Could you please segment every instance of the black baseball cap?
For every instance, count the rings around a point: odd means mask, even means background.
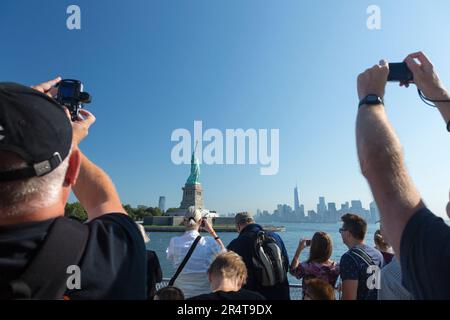
[[[58,167],[69,154],[72,142],[72,127],[63,107],[57,101],[46,95],[29,87],[14,83],[0,82],[0,151],[7,151],[15,153],[22,157],[27,163],[28,167],[6,172],[0,172],[0,181],[11,181],[46,175]]]

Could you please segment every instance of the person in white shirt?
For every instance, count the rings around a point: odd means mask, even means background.
[[[186,232],[181,236],[171,238],[169,246],[166,251],[168,259],[172,262],[175,269],[180,265],[194,241],[200,235],[199,230],[200,226],[212,236],[202,237],[195,248],[191,256],[173,285],[179,288],[183,291],[186,298],[196,296],[201,294],[210,293],[210,288],[208,280],[207,271],[210,265],[217,255],[222,252],[226,252],[225,246],[212,227],[207,220],[202,218],[201,212],[193,207],[189,207],[184,218],[183,222],[186,228]]]

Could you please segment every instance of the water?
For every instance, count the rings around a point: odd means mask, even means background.
[[[301,238],[311,238],[316,231],[324,231],[331,235],[333,242],[333,250],[332,259],[338,262],[342,255],[348,250],[341,240],[341,236],[338,230],[342,224],[338,222],[334,224],[330,223],[272,223],[276,226],[286,226],[286,231],[279,233],[285,244],[290,259],[292,259]],[[183,233],[169,232],[150,232],[149,236],[151,240],[148,244],[147,248],[156,252],[160,261],[163,272],[163,277],[170,278],[175,271],[172,265],[166,258],[166,250],[172,237],[180,235]],[[378,227],[378,224],[369,224],[365,243],[372,246],[374,245],[373,236]],[[226,246],[234,239],[238,236],[238,232],[219,232],[218,234]],[[300,257],[300,261],[306,260],[309,254],[309,250],[307,247],[302,253]],[[298,284],[300,281],[289,275],[289,282],[292,284]],[[201,234],[206,236],[206,233]]]

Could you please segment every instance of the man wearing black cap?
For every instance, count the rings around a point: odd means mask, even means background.
[[[12,83],[0,83],[0,298],[71,299],[145,299],[145,246],[141,235],[134,222],[128,217],[112,182],[107,174],[89,160],[77,146],[86,137],[89,128],[95,121],[95,117],[86,110],[81,110],[82,119],[71,122],[67,110],[53,99],[54,87],[61,79],[56,79],[31,88]],[[90,217],[87,223],[82,224],[63,217],[65,205],[72,189]]]

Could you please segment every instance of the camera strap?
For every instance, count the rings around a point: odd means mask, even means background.
[[[178,277],[181,272],[191,256],[194,250],[201,238],[200,234],[194,241],[191,246],[189,250],[181,263],[173,276],[170,280],[168,286],[173,286],[173,285],[175,281]]]
[[[419,96],[424,103],[432,107],[438,107],[434,104],[437,103],[450,103],[450,99],[438,100],[434,100],[427,97],[426,97],[420,89],[418,89],[418,92]],[[449,120],[446,127],[448,132],[450,132],[450,120]]]
[[[427,97],[426,97],[420,89],[418,89],[418,92],[419,96],[424,103],[432,107],[436,107],[436,105],[431,103],[450,103],[450,101],[449,99],[439,100],[434,100]]]

